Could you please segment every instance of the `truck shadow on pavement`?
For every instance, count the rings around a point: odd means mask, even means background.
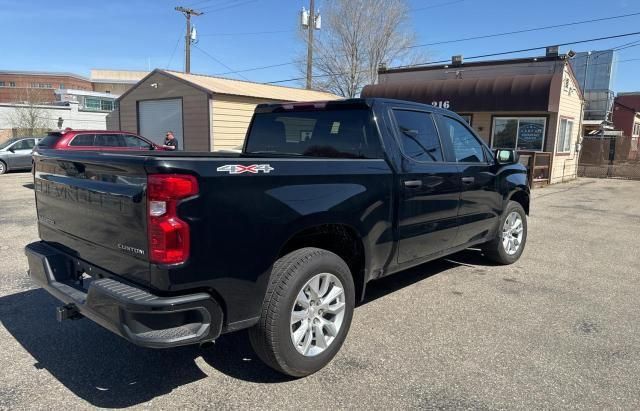
[[[250,382],[271,383],[287,382],[291,379],[272,370],[262,363],[254,354],[245,331],[222,336],[214,344],[204,347],[192,346],[163,350],[144,349],[133,345],[88,320],[56,322],[54,309],[60,303],[42,289],[33,289],[0,298],[0,322],[35,360],[33,367],[46,370],[76,395],[96,407],[121,408],[143,403],[170,392],[176,388],[208,377],[206,365],[231,377]],[[452,260],[438,260],[369,284],[366,298],[361,306],[410,285],[460,265]],[[466,255],[472,251],[464,251],[462,260],[471,264],[486,264],[482,258]],[[202,367],[197,363],[203,360],[207,364]],[[211,384],[215,383],[213,371]]]

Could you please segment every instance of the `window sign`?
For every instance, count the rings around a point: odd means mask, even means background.
[[[544,137],[545,123],[545,119],[520,119],[517,143],[517,149],[522,150],[532,150],[534,151],[541,150]]]
[[[546,118],[540,117],[495,117],[493,123],[493,129],[492,148],[503,148],[530,151],[543,151],[544,138],[546,129]]]

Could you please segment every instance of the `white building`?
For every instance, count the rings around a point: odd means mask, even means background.
[[[28,109],[32,114],[34,113],[41,119],[48,129],[52,130],[69,127],[76,129],[90,129],[101,130],[106,129],[106,119],[107,111],[91,111],[80,109],[80,104],[76,101],[72,101],[53,105],[30,105],[11,103],[0,103],[0,142],[19,134],[13,119],[19,111],[25,112]],[[42,130],[37,132],[42,135]]]

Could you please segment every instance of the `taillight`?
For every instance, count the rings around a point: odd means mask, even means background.
[[[197,194],[199,190],[197,180],[192,175],[166,174],[148,175],[147,184],[149,256],[151,262],[161,264],[176,264],[185,262],[189,258],[190,238],[189,225],[177,217],[177,204],[180,200]]]

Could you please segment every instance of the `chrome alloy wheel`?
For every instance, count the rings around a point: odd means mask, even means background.
[[[339,333],[343,323],[346,302],[343,284],[335,275],[328,273],[320,273],[311,278],[300,290],[292,307],[290,321],[290,333],[292,342],[299,353],[309,357],[317,355],[326,350]]]
[[[508,215],[504,223],[502,231],[502,242],[505,252],[509,255],[514,255],[519,249],[521,245],[523,236],[523,222],[520,214],[514,211]]]

